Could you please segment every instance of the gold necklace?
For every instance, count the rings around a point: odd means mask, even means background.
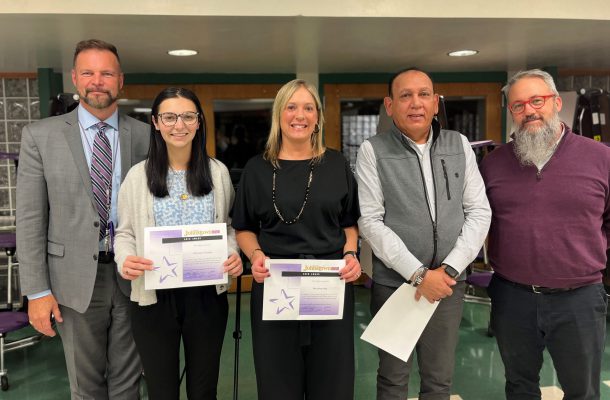
[[[185,170],[175,169],[170,166],[170,171],[176,176],[184,177],[185,175]],[[189,199],[190,197],[191,196],[187,193],[181,193],[178,197],[180,200],[185,201]]]

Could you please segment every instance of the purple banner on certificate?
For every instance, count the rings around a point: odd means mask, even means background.
[[[228,284],[228,275],[224,270],[223,265],[227,258],[228,252],[226,224],[222,223],[177,226],[155,227],[148,227],[144,229],[144,257],[153,262],[153,269],[144,273],[144,283],[147,290],[223,284]]]
[[[183,281],[188,282],[203,281],[208,280],[221,279],[223,276],[223,272],[218,270],[217,265],[213,264],[207,264],[202,265],[196,262],[188,262],[186,259],[183,265]]]
[[[301,272],[302,268],[302,263],[272,263],[269,268],[271,274],[281,274],[286,271],[291,272]],[[300,277],[298,276],[287,277],[286,280],[287,286],[291,287],[299,285],[300,281]]]
[[[271,275],[264,280],[263,309],[263,320],[324,320],[341,319],[343,315],[345,281],[340,279],[339,271],[345,266],[345,260],[292,259],[277,260],[268,259],[265,263]]]
[[[300,308],[299,313],[302,315],[337,315],[339,308],[339,301],[329,301],[329,299],[318,300],[313,298],[306,298],[308,299],[301,298]]]
[[[182,253],[182,247],[180,242],[176,242],[171,244],[165,244],[163,239],[170,238],[178,238],[182,237],[182,230],[167,230],[163,231],[151,231],[149,235],[150,246],[153,248],[161,248],[163,245],[169,253]]]

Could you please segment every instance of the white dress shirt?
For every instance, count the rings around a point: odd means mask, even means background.
[[[358,222],[361,236],[370,244],[375,255],[389,268],[393,269],[406,279],[410,280],[415,271],[424,264],[409,251],[408,247],[383,221],[385,213],[383,192],[380,183],[374,150],[368,139],[361,146],[358,152],[356,170],[361,216]],[[465,222],[453,248],[442,263],[449,265],[461,273],[475,258],[479,252],[488,231],[491,219],[491,211],[485,191],[484,183],[479,171],[475,155],[467,138],[461,134],[465,156],[465,170],[463,196],[463,206]],[[406,136],[407,141],[415,151],[422,166],[429,200],[430,213],[435,219],[435,199],[433,178],[430,161],[430,151],[432,134],[430,134],[425,145],[418,145]]]

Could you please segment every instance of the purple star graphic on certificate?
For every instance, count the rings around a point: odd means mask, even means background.
[[[270,302],[277,304],[278,308],[277,307],[276,315],[279,314],[285,310],[289,309],[294,310],[293,304],[295,296],[288,296],[288,295],[284,289],[282,289],[281,292],[283,298],[270,299]]]
[[[155,267],[152,269],[156,271],[161,270],[161,274],[160,278],[159,283],[163,283],[168,277],[177,277],[176,268],[177,268],[177,264],[176,262],[170,263],[170,261],[164,256],[163,255],[163,260],[165,264],[164,266],[159,267]]]

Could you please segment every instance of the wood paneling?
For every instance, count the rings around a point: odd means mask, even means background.
[[[207,134],[206,143],[206,147],[207,151],[210,156],[215,156],[216,147],[215,138],[215,126],[213,105],[213,101],[217,100],[263,98],[273,99],[282,84],[181,84],[176,86],[188,88],[193,91],[198,97],[201,102],[206,122],[206,130]],[[165,84],[147,84],[145,85],[125,85],[123,89],[123,97],[131,99],[154,99],[162,90],[171,85]]]
[[[559,69],[557,74],[561,77],[568,76],[606,76],[610,75],[610,70],[606,69]]]
[[[35,72],[0,72],[0,78],[25,78],[36,79],[39,75]]]
[[[341,150],[341,126],[340,103],[342,99],[358,98],[369,99],[383,99],[387,94],[387,84],[324,84],[325,100],[325,142],[327,146],[334,149]],[[501,83],[436,83],[435,92],[446,97],[481,97],[485,99],[485,138],[498,142],[502,141],[502,119]]]

